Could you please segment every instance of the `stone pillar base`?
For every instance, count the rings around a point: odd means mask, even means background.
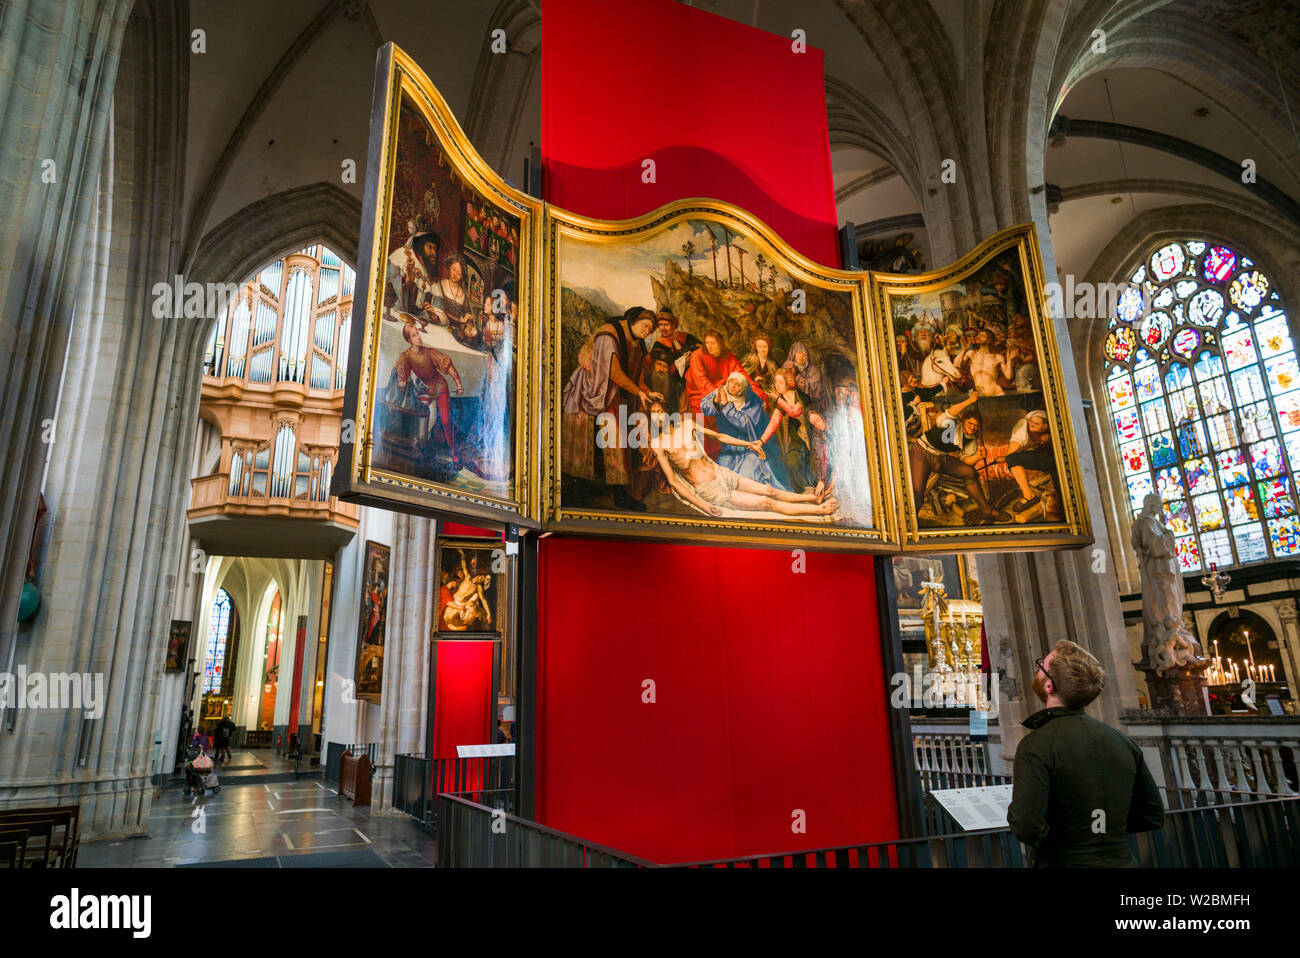
[[[1203,670],[1176,669],[1165,675],[1159,674],[1145,662],[1134,663],[1145,676],[1150,697],[1151,710],[1158,713],[1181,716],[1206,716],[1210,714],[1207,685]]]

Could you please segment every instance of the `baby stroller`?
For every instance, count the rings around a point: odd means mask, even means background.
[[[218,779],[213,769],[214,762],[200,745],[192,745],[187,749],[185,767],[186,795],[202,795],[206,789],[211,789],[214,794],[219,793],[220,787]]]

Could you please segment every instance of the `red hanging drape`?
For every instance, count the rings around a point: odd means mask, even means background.
[[[898,835],[872,559],[853,555],[808,555],[800,573],[790,552],[551,537],[539,542],[537,816],[544,824],[658,861],[688,861],[887,840]],[[683,197],[713,197],[756,213],[805,256],[828,265],[839,265],[820,50],[793,53],[792,41],[666,0],[544,0],[542,49],[543,146],[547,201],[582,214],[610,219],[629,218]],[[655,160],[655,183],[644,183],[645,160]],[[652,680],[655,702],[643,701]]]

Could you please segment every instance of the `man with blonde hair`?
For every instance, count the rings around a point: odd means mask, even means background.
[[[1059,640],[1049,655],[1035,662],[1034,691],[1046,706],[1022,722],[1032,731],[1020,742],[1015,756],[1013,796],[1007,819],[1016,838],[1035,849],[1034,864],[1038,867],[1131,867],[1137,864],[1127,843],[1126,833],[1156,829],[1163,825],[1163,802],[1138,746],[1127,736],[1082,712],[1104,688],[1105,674],[1096,658],[1073,641]]]

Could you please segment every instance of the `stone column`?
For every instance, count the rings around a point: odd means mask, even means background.
[[[1300,621],[1300,614],[1297,610],[1297,602],[1294,597],[1273,600],[1273,604],[1282,623],[1283,633],[1279,638],[1281,655],[1288,685],[1294,691],[1300,679]]]
[[[87,278],[83,267],[95,211],[123,33],[134,0],[33,0],[6,5],[0,30],[0,356],[0,490],[0,554],[4,561],[0,582],[0,670],[10,662],[19,599],[58,396],[60,376],[75,308]]]
[[[41,62],[15,62],[12,48],[0,49],[1,70],[21,69],[21,84],[54,112],[78,104],[63,136],[31,144],[65,158],[68,190],[59,211],[40,202],[18,202],[24,218],[3,241],[21,233],[26,266],[6,278],[6,322],[20,322],[21,366],[3,378],[3,480],[7,503],[21,502],[40,480],[38,445],[46,391],[64,382],[45,490],[53,518],[41,589],[46,603],[16,652],[29,671],[90,674],[103,689],[102,713],[89,717],[79,708],[17,711],[13,735],[0,738],[0,778],[5,806],[79,802],[84,838],[142,832],[148,821],[155,719],[188,503],[188,472],[198,400],[200,323],[152,316],[151,287],[175,272],[173,233],[178,217],[184,65],[170,6],[140,0],[124,38],[119,36],[129,3],[32,3],[25,8],[39,25],[17,21],[15,35],[48,29],[72,16],[71,48],[51,47]],[[25,553],[31,526],[15,529],[10,513],[3,521],[6,558]],[[12,117],[6,107],[4,125],[41,121],[40,116]],[[87,211],[75,190],[93,199],[96,175],[99,201]],[[28,135],[25,126],[4,143],[7,150]],[[121,45],[122,69],[109,69]],[[8,601],[0,616],[14,622]],[[48,234],[33,225],[51,219]],[[109,89],[116,89],[109,123]],[[28,96],[9,89],[11,102]],[[7,172],[3,190],[15,188]],[[23,16],[12,4],[7,16]]]
[[[389,595],[388,626],[384,663],[384,689],[379,711],[380,718],[378,767],[372,787],[372,814],[404,814],[393,810],[393,771],[396,754],[421,753],[425,750],[429,656],[437,592],[433,576],[436,541],[434,520],[403,514],[395,520]]]

